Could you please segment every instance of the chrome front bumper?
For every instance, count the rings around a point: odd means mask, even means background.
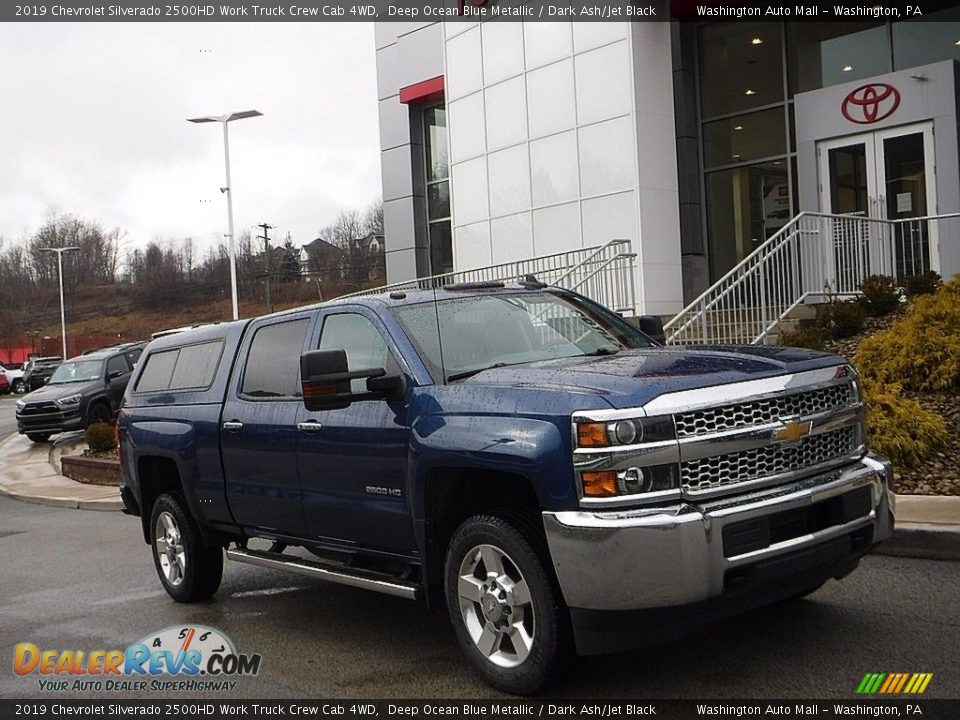
[[[893,473],[887,460],[869,454],[857,463],[773,488],[722,499],[664,507],[617,511],[579,511],[543,512],[543,520],[551,556],[566,603],[571,608],[607,611],[638,610],[695,604],[722,595],[730,586],[732,571],[834,541],[848,535],[868,533],[870,546],[889,538],[893,530],[894,497],[890,485]],[[861,516],[811,532],[803,533],[750,552],[726,556],[724,546],[724,528],[738,522],[808,507],[863,488],[870,487],[870,509]]]

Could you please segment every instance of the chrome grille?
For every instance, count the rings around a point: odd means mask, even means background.
[[[776,444],[734,453],[681,462],[681,486],[684,491],[703,491],[776,475],[814,466],[852,454],[856,447],[856,436],[854,427],[845,427],[838,430],[811,436],[794,445]]]
[[[771,423],[790,418],[802,417],[838,409],[854,403],[853,384],[848,382],[814,390],[810,390],[751,402],[734,404],[681,413],[675,416],[677,436],[681,438],[743,428]]]

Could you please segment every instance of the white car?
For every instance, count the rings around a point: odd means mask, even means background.
[[[9,369],[0,364],[0,373],[5,374],[9,382],[9,391],[18,394],[23,394],[28,390],[23,380],[23,369]]]

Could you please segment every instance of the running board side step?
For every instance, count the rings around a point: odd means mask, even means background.
[[[417,585],[398,580],[386,579],[365,574],[355,574],[339,569],[332,569],[303,558],[239,548],[228,548],[225,553],[230,560],[276,570],[280,570],[348,586],[370,590],[393,596],[409,599],[418,599],[419,589]]]

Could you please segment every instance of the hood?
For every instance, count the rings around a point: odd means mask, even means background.
[[[696,346],[687,348],[665,347],[622,351],[613,356],[564,358],[486,370],[465,380],[463,384],[526,387],[596,393],[616,408],[634,407],[643,405],[662,394],[763,378],[842,364],[846,361],[836,355],[803,349],[768,346]]]
[[[81,393],[87,396],[93,390],[103,385],[103,380],[95,380],[72,383],[63,383],[52,385],[45,385],[25,395],[21,400],[26,403],[41,402],[52,402],[58,399]]]

